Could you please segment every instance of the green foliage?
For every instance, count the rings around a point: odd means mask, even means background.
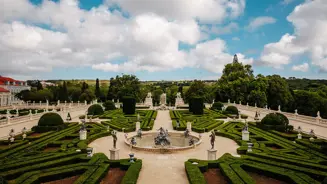
[[[286,80],[277,75],[273,75],[273,76],[267,76],[269,85],[267,92],[268,96],[268,103],[271,108],[277,110],[279,105],[281,105],[282,109],[285,111],[293,102],[293,98],[291,94],[288,86]]]
[[[193,97],[193,99],[192,97],[190,101],[192,102],[188,105],[190,105],[190,110],[191,108],[190,112],[193,112],[193,114],[199,115],[203,114],[203,110],[204,106],[203,99],[202,97]]]
[[[140,84],[139,80],[136,76],[132,75],[126,75],[118,76],[117,74],[116,78],[111,78],[110,81],[110,85],[108,90],[107,99],[110,100],[114,99],[118,99],[122,100],[124,96],[130,96],[134,98],[139,101],[140,99]]]
[[[271,113],[267,115],[262,119],[260,124],[258,124],[258,126],[264,129],[271,130],[275,130],[279,131],[288,132],[288,128],[289,122],[288,118],[284,115],[280,113]]]
[[[38,122],[38,126],[56,126],[64,124],[64,122],[60,115],[56,113],[48,112],[50,113],[44,113],[46,114],[42,115]]]
[[[204,177],[199,168],[200,167],[198,167],[194,165],[190,162],[186,161],[188,162],[185,162],[185,170],[187,174],[188,179],[190,183],[191,184],[205,184],[207,183]]]
[[[126,114],[135,114],[136,101],[135,98],[131,97],[124,97],[123,100],[123,112]]]
[[[214,110],[222,110],[222,107],[224,107],[224,104],[221,102],[216,102],[212,105],[211,109]]]
[[[225,111],[227,114],[238,115],[239,112],[238,111],[237,107],[233,106],[228,106],[225,110]]]
[[[80,95],[79,100],[79,101],[84,102],[84,101],[91,102],[95,97],[95,96],[89,89],[85,89],[83,93]]]
[[[88,115],[102,115],[104,112],[102,106],[98,104],[93,104],[95,105],[91,105],[88,109]]]
[[[116,108],[115,103],[111,101],[105,101],[107,102],[103,103],[103,105],[106,111],[111,110],[115,110]]]
[[[131,164],[128,169],[125,175],[122,180],[121,184],[136,184],[137,182],[138,177],[142,167],[142,160],[136,160],[136,162]]]
[[[99,79],[97,77],[96,81],[95,94],[96,98],[99,99],[100,99],[101,95],[101,92],[99,83]]]

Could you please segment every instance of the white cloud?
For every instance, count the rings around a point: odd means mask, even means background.
[[[249,25],[246,28],[247,30],[252,31],[256,30],[261,27],[268,24],[274,24],[276,21],[276,19],[272,17],[266,16],[260,16],[262,17],[258,17],[250,21]]]
[[[134,16],[142,14],[145,12],[152,12],[160,16],[162,16],[168,19],[173,19],[186,20],[196,18],[203,23],[215,23],[223,21],[226,18],[235,18],[241,15],[245,8],[245,0],[186,0],[127,0],[106,0],[108,5],[119,4],[122,8],[124,10],[130,13]]]
[[[311,64],[319,67],[320,71],[327,71],[327,39],[323,39],[327,37],[327,32],[325,31],[327,28],[327,12],[325,11],[327,7],[327,1],[323,0],[317,0],[313,1],[307,1],[295,7],[294,11],[286,19],[293,24],[294,28],[294,35],[286,34],[281,38],[279,42],[267,44],[264,49],[261,58],[265,63],[275,64],[280,66],[291,63],[292,56],[307,54],[311,59]],[[284,58],[276,58],[268,57],[272,55],[279,55]]]
[[[232,40],[235,41],[240,41],[240,38],[238,37],[233,37]]]
[[[307,72],[309,69],[309,64],[308,63],[304,63],[300,65],[294,65],[292,68],[292,70],[296,71]]]
[[[210,34],[228,34],[234,32],[232,31],[237,31],[239,28],[238,24],[234,22],[232,22],[230,23],[225,26],[214,26],[210,27],[209,25],[205,25],[201,27],[201,29],[202,31],[207,33]]]
[[[232,62],[233,57],[234,56],[227,53],[226,43],[223,40],[217,39],[199,44],[193,49],[190,52],[188,56],[188,61],[194,65],[205,69],[211,72],[217,73],[221,73],[225,65]],[[244,55],[237,53],[240,62],[242,62],[246,64],[250,64],[254,63],[252,58],[246,59]]]
[[[187,1],[169,1],[165,4],[157,3],[176,11],[161,11],[160,6],[154,3],[147,3],[140,1],[145,7],[137,5],[134,10],[130,5],[134,5],[134,1],[119,1],[122,7],[134,16],[127,18],[123,17],[120,12],[110,12],[105,4],[87,11],[80,9],[77,0],[62,0],[57,3],[50,1],[44,1],[40,6],[34,6],[26,0],[0,0],[0,4],[6,4],[0,7],[0,12],[4,12],[0,17],[0,74],[5,75],[14,75],[35,76],[43,72],[50,72],[53,68],[66,67],[86,66],[98,70],[119,72],[124,71],[131,72],[143,70],[152,72],[157,71],[165,71],[187,67],[201,67],[219,74],[224,64],[232,61],[232,55],[228,54],[227,47],[223,41],[219,39],[198,44],[203,38],[201,30],[194,17],[207,21],[217,20],[240,15],[244,8],[245,4],[244,0],[235,0],[231,1],[223,0],[216,1],[206,0],[203,6],[212,6],[215,11],[221,8],[223,15],[214,14],[210,19],[208,11],[191,4]],[[179,41],[197,46],[189,52],[183,51],[178,49]],[[48,25],[52,29],[45,29],[34,25]],[[112,63],[118,58],[126,59],[121,63]],[[246,59],[241,54],[239,59],[244,58],[245,63],[253,59]],[[179,8],[186,5],[184,14]],[[148,8],[154,7],[152,12]]]

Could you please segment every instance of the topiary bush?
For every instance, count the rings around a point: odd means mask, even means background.
[[[51,131],[58,131],[63,129],[67,127],[67,126],[64,122],[60,115],[56,113],[55,113],[50,112],[43,115],[42,116],[39,120],[38,125],[33,127],[32,130],[33,131],[40,133]]]
[[[111,110],[115,110],[116,108],[115,104],[113,103],[115,102],[109,101],[105,101],[107,102],[103,103],[103,105],[106,111]]]
[[[237,107],[233,106],[228,106],[225,110],[226,113],[229,114],[238,115],[239,111],[238,111]]]
[[[135,98],[131,97],[127,97],[129,96],[123,98],[123,112],[126,114],[135,114],[136,101]]]
[[[39,120],[38,125],[39,126],[56,126],[64,124],[64,122],[60,115],[56,113],[50,112],[48,113],[47,113],[43,115],[42,116]]]
[[[258,128],[259,127],[266,130],[275,130],[283,132],[287,132],[291,130],[292,129],[289,125],[289,121],[287,117],[284,115],[280,113],[271,113],[267,115],[260,121],[262,122],[258,124]]]
[[[98,104],[93,104],[95,105],[91,105],[88,109],[88,115],[102,115],[104,112],[102,106]]]
[[[204,114],[203,113],[204,106],[202,105],[204,105],[203,100],[203,98],[199,97],[193,97],[191,100],[191,112],[193,112],[193,114],[200,115]]]
[[[222,110],[222,107],[224,107],[224,104],[220,102],[216,102],[212,105],[211,109],[214,110]]]

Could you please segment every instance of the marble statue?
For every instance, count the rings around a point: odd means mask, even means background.
[[[147,98],[152,98],[152,96],[151,92],[148,92],[146,99]]]
[[[114,149],[116,149],[117,137],[116,132],[114,129],[112,132],[113,141],[113,145]]]
[[[281,106],[279,104],[278,109],[279,113],[281,110]]]
[[[321,116],[320,115],[320,111],[317,112],[317,117],[320,118]]]
[[[212,131],[210,137],[211,138],[210,141],[212,147],[210,148],[213,149],[214,149],[215,139],[215,135],[214,131]]]
[[[249,123],[245,122],[245,126],[244,126],[242,131],[248,131],[248,124]]]
[[[181,92],[178,92],[176,96],[176,98],[183,98],[181,96]]]

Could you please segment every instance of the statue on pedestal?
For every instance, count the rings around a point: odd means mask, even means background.
[[[116,145],[117,141],[118,137],[117,139],[116,131],[114,129],[112,132],[113,141],[113,145],[114,149],[116,149]]]
[[[212,131],[210,137],[211,138],[210,141],[212,147],[210,148],[213,149],[214,149],[215,139],[215,135],[214,131]]]
[[[137,136],[141,138],[142,138],[142,130],[140,128],[137,132]]]

